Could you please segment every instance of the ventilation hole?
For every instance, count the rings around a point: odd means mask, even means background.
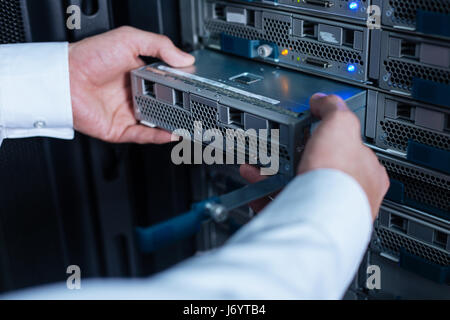
[[[0,3],[0,44],[22,43],[26,41],[25,36],[25,32],[20,4],[20,0],[2,0]]]
[[[394,23],[398,23],[411,26],[415,26],[416,22],[416,14],[418,10],[446,14],[446,15],[450,14],[450,2],[447,0],[390,0],[389,4],[393,10],[391,18]]]
[[[394,162],[384,158],[380,158],[380,162],[384,165],[390,178],[401,182],[404,186],[405,197],[421,204],[423,204],[442,210],[446,212],[450,211],[450,177],[441,177],[437,174],[424,172],[418,169],[404,165],[398,162]]]
[[[361,53],[355,50],[339,48],[329,45],[318,43],[310,39],[292,40],[290,36],[291,23],[268,18],[264,18],[263,25],[264,25],[263,32],[257,31],[256,29],[246,26],[241,26],[229,24],[225,22],[209,20],[205,22],[205,30],[214,36],[224,33],[236,37],[252,40],[263,40],[272,42],[283,48],[290,48],[293,54],[302,54],[330,61],[334,61],[347,64],[351,63],[363,66],[364,62]],[[309,31],[311,35],[314,35],[314,24],[311,24]],[[308,25],[307,21],[304,22]]]
[[[450,72],[445,70],[438,69],[422,66],[417,64],[409,63],[393,60],[384,61],[384,65],[386,73],[390,74],[390,80],[388,84],[392,87],[398,89],[402,89],[408,91],[412,91],[412,86],[413,78],[419,78],[431,81],[448,85],[450,84]]]
[[[450,151],[450,138],[449,134],[430,131],[430,130],[420,128],[408,123],[386,119],[379,123],[382,131],[383,142],[385,146],[395,150],[406,152],[409,140],[413,140],[417,142],[443,150]]]
[[[404,236],[392,231],[388,230],[384,228],[375,228],[376,234],[384,251],[399,257],[401,247],[402,248],[412,254],[423,258],[436,264],[443,266],[448,266],[450,263],[450,255],[442,251],[436,249],[432,247]]]

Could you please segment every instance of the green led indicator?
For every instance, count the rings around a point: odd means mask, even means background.
[[[300,61],[300,57],[297,57],[297,61],[301,62]]]

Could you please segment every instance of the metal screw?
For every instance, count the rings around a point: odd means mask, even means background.
[[[219,204],[211,203],[210,203],[206,205],[206,208],[209,212],[211,217],[215,222],[220,223],[221,223],[225,222],[228,218],[228,213],[227,209],[223,206]]]

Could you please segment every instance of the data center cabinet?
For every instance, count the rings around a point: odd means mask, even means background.
[[[196,48],[203,47],[294,70],[300,73],[312,74],[338,82],[349,83],[367,90],[367,106],[363,138],[368,146],[373,149],[388,172],[391,184],[379,216],[365,262],[379,265],[382,271],[383,288],[375,292],[367,289],[365,281],[356,281],[352,289],[358,298],[450,298],[450,61],[450,0],[374,0],[370,1],[248,0],[199,0],[185,3],[183,18],[186,25],[183,40]],[[214,182],[207,182],[206,189],[215,191]],[[359,277],[367,278],[366,269],[363,265]],[[208,173],[214,176],[215,168],[207,168]],[[368,23],[373,18],[376,24]]]

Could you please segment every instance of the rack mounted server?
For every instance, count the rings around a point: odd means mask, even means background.
[[[207,47],[221,50],[225,52],[309,72],[338,77],[357,82],[365,83],[368,79],[369,30],[364,27],[321,19],[314,17],[277,11],[275,10],[219,1],[205,1],[201,2],[204,15],[199,17],[203,27],[200,31],[200,36]]]
[[[344,0],[240,0],[240,2],[253,3],[270,7],[278,8],[282,10],[290,11],[314,15],[326,15],[334,19],[341,19],[350,21],[354,23],[366,23],[367,19],[371,14],[370,7],[371,3],[378,3],[380,0],[358,0],[354,1]]]
[[[197,63],[192,67],[181,69],[174,69],[162,64],[158,64],[142,68],[132,72],[132,83],[136,118],[146,125],[159,127],[171,131],[179,129],[187,130],[190,139],[207,145],[211,142],[198,141],[195,130],[200,130],[200,138],[206,130],[218,130],[224,138],[222,146],[224,152],[232,151],[248,162],[254,156],[248,152],[257,149],[255,156],[263,151],[270,152],[275,146],[279,151],[279,162],[274,168],[279,169],[279,173],[293,177],[314,121],[309,109],[309,98],[318,91],[341,96],[359,117],[364,128],[366,97],[366,90],[317,77],[303,74],[240,58],[222,54],[209,50],[201,50],[193,53]],[[247,131],[253,129],[256,139],[247,138],[243,135],[238,135],[232,143],[227,145],[226,135],[228,129]],[[260,135],[261,130],[279,129],[279,141],[272,141],[272,137]],[[236,146],[239,141],[246,147],[241,150]],[[201,122],[201,129],[195,128],[195,122]]]

